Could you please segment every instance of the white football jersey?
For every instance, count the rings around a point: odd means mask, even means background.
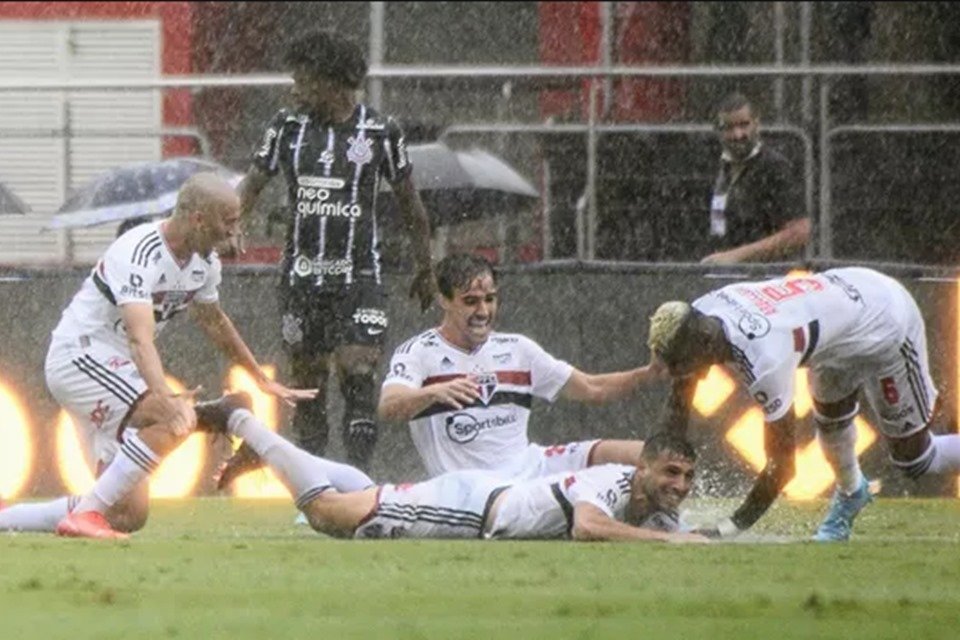
[[[167,247],[160,231],[161,222],[137,226],[116,239],[106,250],[66,309],[53,333],[53,340],[74,340],[82,338],[109,343],[127,352],[128,345],[119,307],[131,303],[147,303],[153,306],[158,333],[169,319],[186,308],[191,301],[210,303],[218,301],[218,288],[221,278],[221,264],[215,252],[206,259],[194,253],[185,264],[180,264]]]
[[[732,284],[709,293],[693,302],[693,306],[701,312],[721,319],[735,358],[724,365],[747,386],[751,395],[762,407],[767,421],[777,421],[787,413],[793,403],[795,371],[798,367],[835,368],[853,367],[902,342],[905,336],[909,317],[915,306],[909,293],[896,280],[875,271],[863,268],[842,268],[811,275]]]
[[[383,385],[399,384],[416,389],[473,374],[479,379],[480,399],[470,406],[457,410],[445,405],[430,406],[410,421],[412,439],[429,474],[434,475],[461,469],[494,469],[511,478],[522,466],[528,445],[528,425],[531,403],[534,396],[553,401],[572,374],[572,366],[549,355],[535,341],[518,334],[492,333],[486,342],[472,352],[466,352],[444,340],[435,328],[402,343],[394,352]]]
[[[631,483],[636,467],[616,464],[608,464],[586,468],[576,472],[529,480],[517,483],[512,486],[501,502],[493,522],[489,525],[486,537],[504,539],[525,539],[562,538],[569,536],[573,525],[573,509],[577,503],[588,503],[595,506],[613,519],[624,521],[631,494]]]

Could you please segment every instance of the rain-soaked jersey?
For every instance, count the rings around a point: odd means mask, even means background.
[[[380,283],[380,231],[376,214],[376,202],[382,177],[392,184],[402,181],[411,171],[403,133],[394,120],[360,103],[347,122],[324,125],[314,123],[308,113],[281,109],[270,122],[252,161],[260,170],[271,176],[282,171],[288,190],[287,228],[285,253],[282,265],[285,283],[297,288],[308,287],[335,289],[360,279]]]
[[[704,314],[719,317],[735,357],[724,365],[747,386],[751,395],[762,407],[768,422],[783,418],[793,403],[795,371],[798,367],[823,368],[851,367],[904,340],[908,317],[912,308],[910,294],[894,279],[866,268],[840,268],[812,275],[733,284],[709,293],[693,302],[693,306]]]
[[[433,475],[459,469],[495,469],[510,477],[519,471],[529,444],[528,423],[533,396],[553,401],[572,373],[572,366],[551,356],[532,340],[521,335],[493,332],[482,346],[468,353],[446,342],[435,328],[402,343],[394,352],[382,386],[399,384],[416,389],[470,375],[478,377],[480,397],[475,403],[460,410],[437,404],[429,407],[409,421],[412,439],[428,472]]]
[[[569,536],[573,526],[573,509],[579,503],[588,503],[598,508],[608,516],[616,520],[624,521],[631,494],[631,483],[636,467],[614,464],[608,464],[586,468],[575,472],[528,480],[513,485],[502,502],[494,520],[488,528],[487,538],[561,538]],[[656,527],[656,523],[648,522],[644,526]]]
[[[185,264],[180,264],[169,250],[160,231],[163,221],[135,227],[114,241],[97,262],[64,312],[52,335],[54,340],[92,340],[112,344],[126,353],[129,348],[119,306],[130,303],[147,303],[153,306],[157,334],[161,331],[169,319],[186,308],[191,301],[213,303],[219,301],[218,288],[221,278],[221,263],[215,252],[205,259],[194,252]]]

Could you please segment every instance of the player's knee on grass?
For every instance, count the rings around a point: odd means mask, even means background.
[[[106,517],[114,530],[126,533],[132,533],[140,530],[146,525],[149,514],[149,482],[142,482],[128,495],[107,510]]]

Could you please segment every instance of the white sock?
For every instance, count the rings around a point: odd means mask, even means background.
[[[817,429],[819,441],[825,457],[835,472],[837,487],[845,494],[852,494],[859,488],[863,477],[857,458],[855,446],[856,436],[856,430],[852,424],[848,424],[845,428],[826,430]]]
[[[0,531],[53,532],[61,519],[75,507],[80,500],[80,496],[67,496],[50,501],[35,503],[25,503],[12,505],[0,510]]]
[[[230,433],[243,439],[277,474],[294,497],[299,507],[326,489],[332,488],[340,492],[359,491],[375,484],[366,474],[352,466],[314,456],[300,449],[279,435],[271,431],[250,412],[245,410],[237,410],[228,419],[228,429]]]
[[[925,475],[934,474],[956,474],[960,473],[960,435],[952,434],[948,435],[932,435],[932,445],[935,449],[933,459],[930,465],[924,472]]]
[[[126,435],[117,455],[97,480],[89,493],[82,498],[75,511],[96,511],[103,513],[132,491],[137,485],[155,471],[161,459],[134,433]]]

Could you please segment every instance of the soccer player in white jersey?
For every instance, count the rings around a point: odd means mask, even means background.
[[[720,364],[738,378],[764,410],[767,463],[740,509],[708,532],[714,535],[732,535],[751,526],[766,511],[795,473],[794,375],[797,367],[808,366],[818,436],[826,458],[834,471],[838,482],[830,507],[814,538],[821,541],[848,540],[855,517],[872,497],[856,456],[853,420],[859,411],[858,397],[861,393],[879,417],[879,427],[888,444],[892,462],[912,479],[927,474],[955,474],[960,472],[960,435],[933,435],[930,428],[938,397],[929,370],[924,322],[914,299],[898,281],[867,268],[840,268],[813,275],[733,284],[709,293],[690,304],[675,301],[661,305],[651,319],[649,346],[674,377],[668,427],[684,432],[697,379],[713,364]]]
[[[492,265],[480,256],[457,253],[440,260],[436,270],[443,316],[440,326],[408,340],[395,350],[382,386],[377,415],[385,420],[409,423],[413,441],[430,476],[459,469],[492,469],[509,478],[535,477],[609,462],[632,463],[639,453],[640,442],[620,440],[594,440],[546,447],[528,442],[528,424],[532,398],[539,397],[552,402],[556,397],[597,404],[627,397],[640,386],[658,378],[661,372],[648,367],[603,374],[587,374],[550,355],[534,341],[522,335],[494,332],[498,301],[496,277]]]
[[[233,395],[221,399],[218,418],[213,421],[221,431],[243,439],[240,449],[226,466],[217,486],[224,488],[246,471],[263,464],[269,466],[288,489],[313,529],[332,536],[348,538],[395,538],[570,539],[594,541],[655,540],[677,542],[707,542],[704,535],[680,531],[678,509],[692,487],[696,454],[686,439],[662,431],[647,440],[637,458],[630,465],[608,464],[531,479],[507,479],[495,471],[475,470],[452,471],[421,483],[377,485],[357,468],[311,455],[265,427],[247,408],[249,404]]]
[[[177,395],[167,385],[164,367],[154,342],[156,333],[175,315],[190,306],[193,317],[207,336],[228,358],[248,370],[262,390],[289,402],[314,396],[313,390],[292,390],[268,378],[217,301],[222,268],[214,248],[239,233],[239,200],[230,186],[211,173],[193,175],[181,188],[174,214],[167,220],[136,227],[114,241],[99,260],[63,314],[52,335],[45,366],[47,384],[54,397],[66,409],[77,426],[89,431],[98,467],[101,472],[90,493],[44,503],[15,505],[0,511],[0,530],[56,531],[59,535],[116,539],[142,527],[148,514],[148,477],[167,453],[171,451],[198,425],[191,392]]]

